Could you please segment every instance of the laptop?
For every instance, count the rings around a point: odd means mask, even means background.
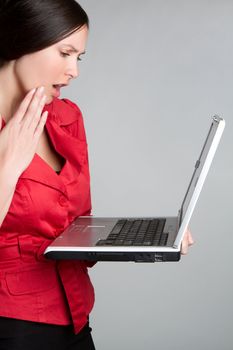
[[[44,253],[47,258],[56,259],[73,259],[93,261],[123,261],[146,262],[156,262],[179,261],[181,257],[181,244],[208,172],[220,140],[225,126],[225,120],[218,116],[214,116],[211,120],[211,125],[199,157],[194,166],[194,171],[177,215],[173,217],[103,217],[85,216],[79,217],[58,237],[48,246]]]

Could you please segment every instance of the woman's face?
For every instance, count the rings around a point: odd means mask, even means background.
[[[88,28],[85,26],[76,31],[68,37],[49,47],[31,54],[27,54],[16,60],[14,69],[21,92],[25,95],[30,90],[36,87],[43,86],[45,87],[45,93],[47,97],[46,104],[50,103],[54,97],[59,97],[60,93],[60,87],[55,85],[68,85],[71,79],[73,79],[77,77],[79,73],[78,64],[80,57],[85,51],[86,44],[88,33]]]

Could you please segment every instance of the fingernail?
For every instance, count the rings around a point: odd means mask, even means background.
[[[38,93],[42,93],[44,90],[44,88],[45,87],[41,86],[38,91],[40,92]]]

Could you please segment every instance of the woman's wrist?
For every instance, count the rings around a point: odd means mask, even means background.
[[[0,179],[1,183],[3,181],[6,185],[10,186],[15,187],[15,186],[18,181],[20,175],[19,175],[14,167],[9,164],[3,164],[1,162],[0,171]]]

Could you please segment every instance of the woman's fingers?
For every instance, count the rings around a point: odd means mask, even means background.
[[[24,117],[22,121],[22,130],[24,130],[28,131],[32,122],[36,117],[38,118],[34,124],[35,127],[38,124],[39,120],[38,116],[40,117],[43,107],[41,109],[42,104],[42,100],[44,96],[44,89],[45,88],[41,87],[37,89],[30,102]],[[34,134],[35,128],[33,131],[32,129],[32,134]],[[41,111],[40,112],[40,113],[37,112]]]
[[[26,96],[13,116],[9,121],[4,129],[0,133],[0,158],[11,164],[14,164],[15,171],[20,175],[28,166],[34,157],[39,140],[44,128],[48,113],[47,111],[41,115],[46,99],[44,96],[44,89],[41,88],[36,90],[31,90]]]
[[[31,101],[36,90],[37,89],[32,89],[34,90],[29,91],[25,97],[20,104],[19,107],[14,116],[14,119],[19,123],[21,122],[24,117],[25,114]]]
[[[193,239],[191,232],[189,231],[188,237],[189,243],[189,245],[193,245],[195,242]]]
[[[37,107],[37,108],[33,117],[29,117],[28,120],[27,126],[30,130],[33,135],[34,135],[36,129],[40,121],[42,114],[41,116],[45,103],[46,99],[46,95],[43,96],[39,101],[39,103]]]
[[[37,143],[42,133],[47,119],[48,113],[48,111],[45,111],[42,115],[37,126],[34,134],[35,138],[35,142]]]
[[[181,249],[181,253],[182,255],[186,255],[188,252],[189,245],[190,246],[194,244],[194,241],[192,237],[191,232],[187,229],[183,239],[182,242]]]

